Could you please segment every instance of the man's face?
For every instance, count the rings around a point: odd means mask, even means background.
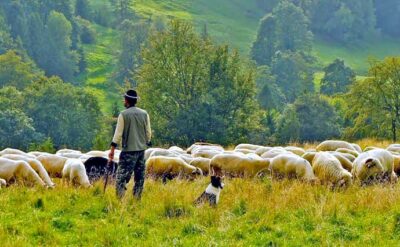
[[[124,104],[125,108],[128,108],[129,106],[129,104],[127,100],[126,99],[125,97],[124,100]]]

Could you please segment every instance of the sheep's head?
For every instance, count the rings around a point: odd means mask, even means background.
[[[369,158],[365,160],[364,165],[365,167],[368,171],[368,175],[378,174],[383,172],[384,170],[383,166],[382,165],[379,160],[378,160],[374,158]]]
[[[338,181],[337,186],[340,187],[347,187],[351,185],[352,183],[352,177],[351,173],[346,170],[343,170],[342,172],[342,176],[340,180]]]
[[[203,173],[201,169],[197,167],[196,168],[192,173],[192,175],[197,176],[198,175],[203,176]]]

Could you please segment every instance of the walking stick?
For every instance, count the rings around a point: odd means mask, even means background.
[[[110,171],[109,173],[109,169],[112,164],[112,160],[109,160],[107,164],[106,171],[104,179],[104,186],[103,191],[105,194],[107,186],[108,185],[109,175]]]

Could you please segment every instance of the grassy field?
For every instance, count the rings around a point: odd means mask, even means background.
[[[144,196],[141,202],[134,201],[130,194],[121,202],[116,200],[113,186],[103,195],[100,183],[90,190],[68,188],[60,186],[52,190],[34,188],[12,187],[0,190],[0,242],[5,246],[135,246],[233,246],[373,246],[397,246],[400,239],[400,185],[392,186],[375,186],[364,188],[353,186],[344,191],[334,191],[322,186],[313,186],[295,181],[250,180],[234,179],[225,181],[226,186],[222,192],[220,203],[217,208],[211,208],[207,205],[195,208],[192,203],[208,184],[208,179],[204,178],[193,182],[183,181],[173,181],[165,185],[150,180],[146,180]]]

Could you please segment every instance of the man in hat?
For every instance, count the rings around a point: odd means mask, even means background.
[[[140,199],[143,189],[145,173],[145,169],[144,152],[148,146],[151,146],[151,134],[150,119],[148,114],[146,111],[136,107],[138,96],[136,90],[128,90],[124,96],[124,105],[127,109],[121,112],[119,116],[114,136],[111,145],[111,150],[109,154],[109,159],[114,160],[114,153],[115,149],[120,141],[122,144],[122,150],[119,161],[116,178],[116,191],[118,198],[122,198],[127,190],[126,185],[129,182],[133,171],[135,184],[133,190],[133,194],[136,199]]]

